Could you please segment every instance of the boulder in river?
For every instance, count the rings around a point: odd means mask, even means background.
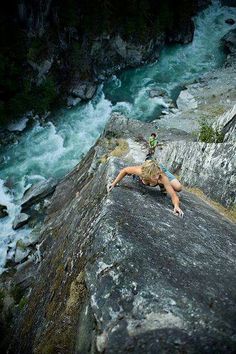
[[[79,98],[82,100],[89,100],[95,95],[97,88],[96,84],[95,84],[91,82],[85,82],[81,83],[80,79],[77,83],[76,81],[72,84],[72,88],[70,90],[71,95],[75,97],[75,98]]]
[[[77,105],[77,104],[81,102],[81,98],[77,97],[76,98],[71,96],[70,95],[67,99],[67,106],[69,107],[73,107]]]
[[[4,205],[0,205],[0,218],[4,218],[4,217],[8,216],[7,207]]]
[[[184,91],[181,91],[177,100],[177,106],[180,110],[185,111],[189,110],[190,109],[194,109],[198,107],[197,101],[195,99],[191,93],[187,90],[182,90]]]
[[[165,91],[161,89],[151,89],[149,92],[149,97],[152,98],[162,96],[162,97],[166,95],[166,91]]]
[[[27,224],[29,220],[30,216],[28,214],[24,213],[19,213],[21,214],[17,215],[13,222],[13,229],[16,230]]]
[[[7,127],[8,131],[12,132],[17,131],[21,132],[22,131],[25,129],[29,120],[30,119],[26,116],[24,117],[20,120],[16,122],[10,123]]]
[[[225,20],[226,23],[232,25],[235,23],[235,20],[230,18],[230,19]]]

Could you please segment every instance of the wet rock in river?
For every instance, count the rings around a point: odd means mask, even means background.
[[[229,20],[228,18],[225,22],[228,24],[233,25],[235,22],[235,20],[230,18]]]
[[[166,95],[166,92],[164,90],[160,89],[153,89],[149,91],[149,95],[151,99],[152,98],[162,96],[162,97]]]
[[[16,230],[27,224],[30,218],[30,216],[29,215],[25,213],[20,213],[22,214],[17,215],[13,222],[13,229]]]
[[[29,255],[30,251],[30,250],[23,241],[19,240],[16,245],[15,257],[14,258],[15,263],[19,263],[23,260]]]
[[[69,96],[67,99],[67,106],[69,107],[73,107],[77,105],[77,104],[81,102],[81,98],[79,97],[75,97]]]
[[[71,95],[75,97],[75,98],[79,98],[82,100],[89,100],[93,97],[96,92],[97,88],[96,84],[95,84],[91,82],[84,82],[82,83],[79,79],[77,83],[75,79],[75,81],[76,82],[72,83],[72,87],[70,90]],[[70,102],[71,103],[72,103],[71,99]]]
[[[177,106],[180,110],[185,111],[189,110],[190,109],[196,109],[198,106],[197,102],[193,96],[188,90],[183,90],[185,91],[181,91],[179,96],[177,100]]]
[[[0,205],[0,218],[4,218],[4,217],[8,216],[7,207],[4,205]]]

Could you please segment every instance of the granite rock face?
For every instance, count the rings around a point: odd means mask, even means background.
[[[20,214],[16,216],[15,220],[13,222],[13,229],[16,230],[20,228],[26,224],[27,224],[30,217],[28,214],[24,213],[20,213]]]
[[[200,188],[206,195],[218,202],[227,207],[233,206],[236,201],[236,195],[235,191],[236,181],[236,137],[235,133],[236,129],[236,104],[231,109],[227,111],[214,122],[213,128],[224,133],[224,143],[208,143],[180,141],[168,142],[162,149],[157,151],[157,160],[166,165],[181,178],[182,182],[187,186]]]
[[[135,43],[131,40],[123,40],[119,34],[114,36],[106,35],[102,35],[95,39],[90,50],[89,56],[92,64],[94,73],[99,77],[101,77],[101,75],[110,76],[111,74],[128,67],[136,67],[141,65],[145,63],[154,61],[159,58],[160,51],[165,43],[165,35],[161,34],[156,38],[151,39],[147,42],[143,43]]]
[[[32,186],[28,189],[25,192],[22,199],[21,206],[23,211],[28,209],[28,208],[42,200],[53,193],[56,187],[57,181],[51,178],[50,180],[39,182]]]
[[[74,98],[80,98],[80,100],[84,100],[84,101],[88,100],[92,98],[96,92],[97,87],[96,86],[94,83],[90,82],[85,82],[81,83],[80,79],[79,81],[74,80],[72,84],[72,86],[70,92]]]
[[[214,352],[233,353],[235,345],[235,291],[234,286],[236,249],[235,244],[235,226],[194,195],[186,192],[181,193],[181,206],[186,216],[182,220],[173,214],[170,198],[162,195],[157,188],[144,187],[130,177],[126,178],[107,195],[106,186],[124,166],[141,163],[144,159],[146,151],[142,143],[130,134],[126,141],[129,151],[116,157],[114,153],[104,157],[107,147],[116,145],[119,121],[117,117],[117,129],[114,133],[108,125],[105,133],[77,167],[58,184],[52,198],[42,232],[40,249],[42,260],[35,276],[37,280],[29,295],[26,305],[17,318],[14,337],[8,353],[115,353],[183,353],[210,353]],[[131,122],[123,120],[127,130]]]
[[[207,196],[227,207],[233,206],[236,201],[235,189],[236,181],[236,157],[235,153],[236,151],[235,144],[231,143],[208,143],[193,142],[187,143],[182,141],[168,144],[157,154],[159,161],[166,165],[179,176],[182,182],[187,186],[200,188]]]
[[[236,103],[232,108],[232,109],[224,113],[213,125],[214,128],[223,132],[224,136],[224,142],[227,142],[236,143]]]
[[[172,32],[174,33],[168,35],[168,40],[171,44],[172,42],[177,43],[186,44],[192,41],[193,40],[194,30],[194,24],[193,20],[190,20],[190,21],[183,23],[180,28],[181,28],[180,32],[178,29],[176,32]]]
[[[178,109],[170,109],[167,115],[161,115],[159,120],[156,122],[159,127],[168,128],[176,128],[188,132],[194,132],[199,131],[199,121],[205,121],[211,125],[217,121],[222,115],[231,110],[236,103],[236,64],[235,66],[236,61],[233,54],[227,56],[227,60],[223,68],[213,70],[209,73],[205,74],[196,82],[186,85],[177,99],[177,103]]]

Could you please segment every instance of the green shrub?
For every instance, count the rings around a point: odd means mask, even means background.
[[[204,120],[206,121],[201,120],[199,123],[200,124],[199,141],[209,143],[222,143],[224,139],[224,134],[219,130],[213,128],[208,121]]]
[[[23,310],[24,306],[25,307],[27,303],[27,298],[24,296],[23,296],[20,301],[19,304],[19,309],[22,310]]]

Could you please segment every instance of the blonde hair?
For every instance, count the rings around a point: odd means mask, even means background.
[[[161,174],[162,172],[162,171],[158,163],[154,160],[148,160],[144,162],[141,168],[142,172],[142,178],[145,179],[149,179]]]

